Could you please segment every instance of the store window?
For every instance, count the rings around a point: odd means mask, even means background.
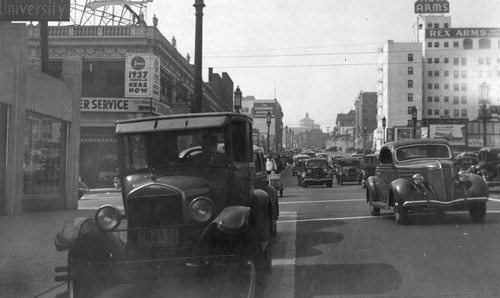
[[[64,196],[65,170],[66,166],[65,151],[67,140],[66,138],[67,130],[65,122],[39,114],[30,112],[26,112],[25,128],[24,135],[24,195],[29,196],[51,196]]]

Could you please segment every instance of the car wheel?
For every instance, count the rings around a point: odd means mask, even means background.
[[[367,190],[368,199],[370,214],[373,216],[379,216],[380,214],[380,208],[374,207],[372,203],[373,201],[371,197],[371,194]]]
[[[486,214],[486,203],[484,202],[480,202],[482,203],[474,203],[469,205],[469,213],[471,217],[474,222],[483,222]]]
[[[394,205],[394,213],[395,221],[400,225],[407,225],[408,223],[408,213],[407,209],[402,206],[399,202],[396,202]]]
[[[283,197],[283,189],[281,189],[279,190],[280,196],[281,197]]]

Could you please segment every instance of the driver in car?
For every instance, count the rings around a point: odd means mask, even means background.
[[[224,155],[218,151],[218,141],[216,136],[211,134],[207,134],[203,136],[201,148],[202,152],[194,157],[197,159],[195,160],[201,163],[209,164],[218,163],[222,162],[224,159]]]

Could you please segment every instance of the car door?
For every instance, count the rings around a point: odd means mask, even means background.
[[[381,201],[388,202],[389,192],[390,185],[392,181],[398,178],[398,173],[395,168],[394,161],[391,150],[387,148],[381,148],[380,154],[379,163],[375,171],[376,180],[377,186],[377,192],[378,196]]]

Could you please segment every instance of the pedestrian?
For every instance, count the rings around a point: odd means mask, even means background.
[[[274,169],[274,163],[269,159],[271,158],[267,158],[266,163],[266,170],[267,174],[271,174]]]

